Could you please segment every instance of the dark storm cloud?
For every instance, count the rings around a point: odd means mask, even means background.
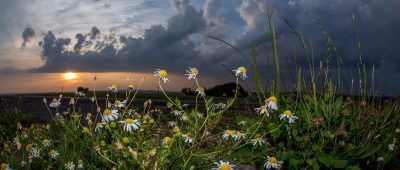
[[[86,37],[85,35],[78,33],[80,34],[76,34],[75,38],[77,39],[77,43],[75,44],[74,49],[75,50],[79,51],[82,47],[85,41]]]
[[[188,66],[187,64],[191,62],[196,63],[200,63],[201,57],[195,49],[195,43],[189,39],[189,36],[204,29],[206,25],[202,16],[202,12],[197,10],[186,1],[176,1],[175,6],[177,10],[177,14],[168,19],[167,28],[160,25],[155,25],[145,30],[143,38],[137,38],[126,36],[117,37],[108,35],[102,35],[100,40],[93,40],[94,35],[99,36],[100,30],[94,26],[90,33],[91,39],[87,41],[83,33],[76,35],[77,42],[74,46],[73,50],[67,50],[66,47],[72,41],[68,38],[56,38],[54,34],[50,31],[45,35],[42,45],[42,56],[45,63],[42,67],[32,70],[38,72],[60,72],[70,68],[79,71],[95,71],[99,72],[116,71],[152,71],[156,68],[169,68],[176,71],[177,65],[182,69]],[[95,50],[84,51],[80,49],[88,47],[93,45]]]
[[[209,35],[216,36],[228,40],[248,55],[251,46],[263,44],[256,48],[261,71],[268,74],[268,81],[274,76],[270,37],[265,9],[266,1],[274,14],[273,22],[277,32],[278,48],[281,59],[281,68],[285,78],[289,79],[294,70],[296,64],[302,68],[303,73],[307,73],[309,68],[307,59],[297,37],[291,33],[289,28],[283,19],[287,19],[296,30],[302,33],[310,46],[316,63],[314,67],[318,68],[320,62],[325,63],[327,56],[327,40],[317,26],[298,8],[287,0],[242,0],[231,14],[241,18],[245,25],[241,28],[237,28],[237,23],[219,14],[225,1],[217,0],[206,0],[202,10],[197,10],[186,0],[173,0],[172,5],[178,12],[167,21],[167,26],[154,25],[145,30],[143,37],[138,38],[127,36],[116,37],[112,35],[100,34],[100,30],[95,27],[88,33],[80,33],[76,35],[77,42],[72,50],[68,50],[65,46],[70,45],[70,38],[57,38],[50,32],[45,36],[42,46],[42,53],[45,64],[41,67],[33,70],[40,72],[59,72],[70,68],[80,71],[96,71],[100,72],[115,71],[151,71],[157,68],[165,68],[173,71],[180,72],[188,66],[205,66],[204,74],[216,77],[225,72],[215,72],[219,69],[219,64],[225,64],[232,68],[242,65],[250,66],[246,61],[225,45],[205,37]],[[400,16],[397,12],[400,2],[396,0],[387,0],[383,3],[379,0],[356,0],[350,1],[334,0],[330,1],[318,0],[302,0],[298,3],[320,21],[326,31],[331,37],[340,55],[342,61],[341,70],[345,81],[350,82],[351,79],[358,80],[357,74],[359,54],[357,46],[356,35],[352,17],[354,15],[359,32],[363,62],[366,66],[367,72],[372,74],[372,67],[376,77],[392,79],[400,74],[400,63],[398,55],[400,51],[400,32]],[[399,86],[385,88],[386,93],[393,93]],[[332,56],[334,71],[337,64],[336,56]],[[296,51],[297,63],[295,63],[293,55]],[[400,84],[397,80],[391,84]],[[94,41],[93,37],[101,37]]]
[[[96,27],[92,27],[91,32],[91,39],[96,39],[97,35],[101,34],[100,33],[100,30]]]
[[[24,48],[26,44],[26,43],[30,42],[31,39],[35,36],[35,32],[32,28],[29,27],[25,28],[25,29],[22,34],[23,42],[21,46],[21,48]]]

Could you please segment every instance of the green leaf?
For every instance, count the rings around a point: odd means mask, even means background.
[[[325,165],[325,166],[330,167],[333,165],[334,160],[332,156],[330,155],[320,155],[318,158],[319,161]]]
[[[299,163],[299,161],[293,158],[292,157],[289,161],[289,166],[296,167],[297,167],[297,166]]]
[[[347,166],[348,162],[347,160],[334,160],[334,162],[333,163],[335,168],[345,168]]]
[[[312,146],[312,150],[315,152],[317,152],[320,148],[321,147],[317,144],[313,144]]]
[[[278,125],[274,123],[271,123],[268,125],[269,129],[271,131],[271,130],[275,130],[274,132],[271,133],[271,135],[274,139],[278,138],[280,136],[281,130],[280,129],[277,129],[278,128]],[[277,130],[275,130],[276,128]]]
[[[348,170],[362,170],[357,166],[351,166],[349,167],[345,168]]]
[[[370,147],[364,152],[360,155],[360,158],[364,158],[369,156],[373,154],[382,148],[382,145],[380,144],[376,145],[375,146],[373,145]]]

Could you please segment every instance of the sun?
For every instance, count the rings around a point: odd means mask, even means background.
[[[68,73],[64,73],[64,75],[63,75],[65,80],[71,80],[77,78],[77,77],[76,73],[70,72],[66,72]]]

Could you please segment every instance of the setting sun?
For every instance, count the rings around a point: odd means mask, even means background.
[[[66,72],[68,73],[64,73],[64,79],[69,80],[75,79],[77,76],[75,73],[71,72]]]

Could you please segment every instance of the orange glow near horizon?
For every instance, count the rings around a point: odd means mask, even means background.
[[[66,74],[65,72],[63,76],[65,80],[71,80],[77,78],[77,74],[72,72],[67,72]]]

